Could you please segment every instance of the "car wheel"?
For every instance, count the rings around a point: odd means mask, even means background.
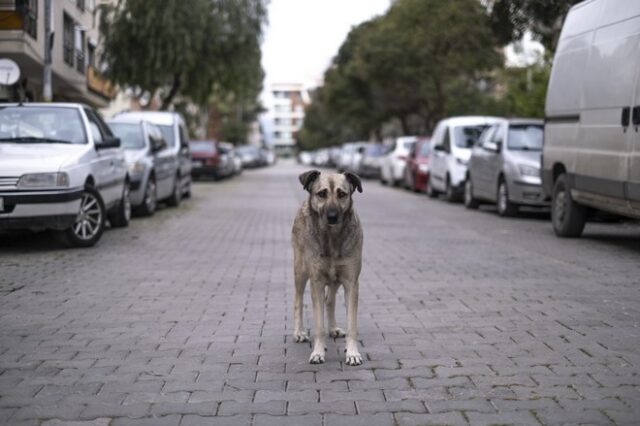
[[[450,179],[447,175],[446,181],[445,196],[445,198],[447,201],[452,203],[458,201],[458,198],[454,188],[450,181]]]
[[[155,179],[152,175],[148,180],[145,187],[144,198],[142,205],[138,206],[135,210],[136,214],[143,216],[151,216],[155,213],[157,206],[157,188]]]
[[[570,191],[566,182],[566,176],[563,174],[557,178],[553,189],[551,215],[554,231],[557,236],[571,238],[579,237],[582,233],[586,224],[587,214],[587,208],[574,202],[571,196]]]
[[[125,181],[121,198],[116,208],[108,217],[112,227],[116,228],[127,227],[129,224],[131,216],[131,212],[130,191],[129,182]]]
[[[479,205],[479,201],[473,196],[473,189],[472,182],[470,176],[467,176],[467,179],[465,180],[464,193],[464,204],[466,208],[471,209],[478,209]]]
[[[428,180],[427,178],[426,190],[427,196],[430,198],[436,198],[439,194],[439,192],[433,188],[432,184],[431,183],[431,176],[429,176]]]
[[[173,190],[171,195],[167,201],[167,204],[172,207],[176,207],[179,206],[182,198],[182,192],[180,188],[180,177],[181,176],[177,175],[174,181],[174,185]]]
[[[89,186],[85,188],[81,197],[79,210],[73,225],[68,229],[61,231],[57,231],[53,234],[64,245],[70,247],[89,247],[96,244],[104,231],[106,211],[103,201],[99,193],[95,188]]]
[[[191,198],[191,188],[192,180],[190,177],[189,180],[183,194],[183,198],[187,199]]]
[[[498,186],[497,193],[497,206],[498,214],[503,217],[511,217],[517,215],[518,211],[517,205],[513,203],[509,200],[508,190],[507,185],[504,179],[501,179]]]

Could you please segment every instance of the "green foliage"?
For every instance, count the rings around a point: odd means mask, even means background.
[[[504,115],[519,117],[529,117],[544,118],[544,111],[547,87],[550,74],[550,65],[546,64],[536,65],[525,68],[513,68],[504,70],[503,80],[507,88],[505,96],[502,100],[503,103]]]
[[[168,108],[178,94],[200,105],[206,104],[217,87],[232,92],[251,94],[258,92],[262,82],[263,74],[260,64],[260,39],[266,14],[265,0],[127,0],[101,6],[101,19],[100,28],[104,38],[104,50],[102,58],[107,67],[107,76],[117,84],[153,94],[160,93],[163,98],[163,109]]]

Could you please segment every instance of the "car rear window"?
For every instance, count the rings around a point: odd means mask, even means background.
[[[119,137],[123,148],[132,150],[139,149],[143,149],[145,145],[143,129],[141,124],[133,123],[109,123],[109,126],[115,136]]]
[[[189,146],[192,153],[196,153],[207,154],[215,154],[216,150],[215,144],[211,142],[199,142],[190,142]]]

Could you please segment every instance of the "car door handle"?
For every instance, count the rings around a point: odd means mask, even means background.
[[[621,123],[622,127],[626,127],[629,126],[630,120],[630,107],[625,107],[622,109],[621,118]]]

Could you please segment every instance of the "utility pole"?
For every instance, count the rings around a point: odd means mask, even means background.
[[[52,102],[52,69],[51,71],[52,57],[53,38],[52,29],[52,0],[45,0],[45,35],[44,39],[45,43],[44,62],[43,89],[43,97],[45,102]]]

